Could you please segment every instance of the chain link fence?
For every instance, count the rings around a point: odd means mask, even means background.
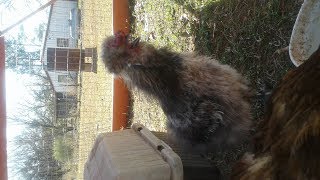
[[[80,84],[78,92],[79,96],[79,121],[77,125],[78,139],[78,150],[77,154],[78,160],[78,175],[77,179],[82,179],[84,166],[96,137],[99,133],[111,131],[112,113],[112,94],[113,78],[111,74],[107,73],[104,66],[98,57],[97,59],[96,72],[86,72],[82,71],[79,75],[79,80]],[[97,52],[97,56],[101,52],[100,45],[105,37],[112,34],[112,0],[105,1],[101,0],[95,1],[83,1],[79,1],[79,7],[81,12],[80,37],[79,43],[81,49],[92,48],[96,48]],[[165,119],[162,111],[159,107],[158,103],[136,90],[132,90],[131,93],[130,111],[128,115],[130,122],[132,121],[141,123],[147,126],[150,130],[165,131]]]
[[[161,0],[150,1],[144,0],[130,1],[131,20],[136,22],[131,22],[134,30],[133,35],[141,36],[142,40],[151,42],[158,47],[167,46],[176,51],[196,51],[202,54],[217,56],[223,63],[230,64],[244,74],[259,90],[260,79],[268,79],[269,76],[263,77],[261,69],[270,69],[270,73],[274,73],[273,78],[278,79],[290,66],[287,54],[273,54],[280,47],[284,47],[288,44],[292,21],[291,14],[284,15],[281,19],[290,18],[290,24],[278,24],[273,21],[261,21],[270,18],[273,11],[279,11],[270,7],[266,8],[262,2],[257,4],[252,1],[237,2],[244,8],[238,8],[237,4],[220,3],[220,1],[185,1],[175,0],[171,1]],[[99,133],[111,131],[112,117],[112,76],[106,72],[102,63],[97,56],[96,69],[93,73],[81,71],[79,78],[78,99],[79,119],[77,123],[78,147],[77,156],[78,166],[77,179],[83,179],[83,168],[96,137]],[[105,37],[112,34],[112,0],[100,0],[90,1],[80,0],[78,5],[81,12],[80,37],[79,45],[83,50],[90,48],[96,49],[97,55],[101,52],[100,45]],[[131,95],[129,121],[142,123],[152,131],[166,131],[166,119],[158,103],[137,90],[133,89]],[[261,99],[253,103],[257,116],[261,117],[263,107]],[[257,16],[251,7],[258,8],[266,14]],[[260,36],[264,38],[263,43],[255,39]],[[298,7],[296,0],[294,4],[287,8],[295,9],[294,5]],[[85,63],[92,63],[90,58],[84,60]],[[275,41],[282,41],[276,45],[269,43]],[[280,39],[270,34],[279,34]]]

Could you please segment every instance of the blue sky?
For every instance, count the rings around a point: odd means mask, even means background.
[[[14,72],[10,70],[6,70],[6,99],[7,117],[14,115],[20,105],[31,97],[29,90],[30,89],[25,86],[31,83],[32,79],[27,75],[19,75]],[[0,4],[0,30],[2,30],[16,22],[28,14],[40,7],[40,2],[43,4],[49,0],[28,0],[11,0],[13,5],[13,9],[9,10],[2,4]],[[28,38],[25,44],[30,44],[32,39],[36,37],[35,31],[34,29],[39,26],[40,23],[47,22],[48,12],[49,7],[31,17],[21,24],[12,29],[7,33],[5,34],[5,38],[16,37],[19,31],[19,27],[22,25]],[[23,129],[23,126],[18,126],[9,119],[7,119],[7,144],[8,142],[7,151],[12,152],[13,144],[12,146],[12,141],[15,136],[19,135]],[[16,179],[18,178],[13,178],[10,169],[15,164],[12,162],[10,162],[10,153],[8,153],[9,179]],[[31,51],[35,50],[31,48],[40,48],[42,47],[25,47]]]
[[[28,0],[15,0],[11,0],[13,5],[13,9],[9,9],[2,4],[0,4],[0,30],[2,30],[16,22],[35,10],[40,7],[40,5],[37,0],[29,0],[31,2],[35,2],[33,3],[28,3]],[[41,22],[47,22],[47,15],[48,7],[47,9],[40,12],[31,17],[21,24],[20,25],[23,25],[27,36],[31,38],[35,36],[34,32],[34,28],[38,26]],[[19,25],[18,25],[7,33],[6,32],[5,36],[16,36],[19,30]],[[38,0],[44,4],[49,0]]]

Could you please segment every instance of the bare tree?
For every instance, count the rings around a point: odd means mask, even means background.
[[[52,149],[54,138],[52,133],[46,129],[38,128],[39,129],[30,128],[25,130],[22,134],[15,139],[16,148],[14,152],[15,156],[13,156],[15,162],[14,167],[14,174],[19,177],[23,177],[26,179],[61,179],[62,177],[69,170],[64,170],[59,162],[53,158],[53,153]]]
[[[53,149],[55,140],[59,137],[63,137],[69,131],[63,121],[54,121],[55,113],[54,109],[55,107],[55,99],[53,95],[54,93],[46,75],[40,72],[31,76],[35,83],[30,83],[27,87],[32,95],[32,99],[21,103],[14,114],[8,117],[14,122],[25,127],[23,133],[16,137],[13,143],[15,148],[10,156],[14,164],[14,173],[19,177],[23,176],[26,179],[60,179],[69,170],[64,167],[62,162],[56,160],[54,156]]]
[[[58,0],[51,0],[45,4],[41,6],[36,10],[32,12],[26,16],[19,20],[15,23],[11,25],[5,29],[1,31],[0,32],[0,36],[1,36],[13,28],[26,20],[34,15],[39,12],[56,2]],[[7,0],[3,0],[5,1]],[[12,7],[12,4],[11,5]]]

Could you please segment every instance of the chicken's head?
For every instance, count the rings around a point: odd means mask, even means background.
[[[128,37],[124,32],[120,31],[116,33],[115,34],[115,35],[108,37],[103,41],[102,46],[102,52],[101,57],[107,69],[112,73],[120,73],[123,69],[123,68],[127,66],[128,62],[128,60],[134,51],[132,50],[136,49],[139,43],[139,38],[135,39],[134,41],[130,42]]]

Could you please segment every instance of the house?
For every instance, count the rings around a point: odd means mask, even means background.
[[[82,49],[78,42],[80,35],[80,17],[78,7],[78,2],[75,0],[58,0],[50,6],[49,16],[42,49],[41,54],[41,62],[46,73],[54,90],[56,101],[56,113],[57,117],[66,117],[71,110],[70,107],[74,107],[74,103],[78,102],[76,99],[78,88],[78,73],[81,71],[87,71],[94,72],[94,63],[85,63],[84,58],[90,56],[92,59],[96,57],[96,50],[93,48]]]

